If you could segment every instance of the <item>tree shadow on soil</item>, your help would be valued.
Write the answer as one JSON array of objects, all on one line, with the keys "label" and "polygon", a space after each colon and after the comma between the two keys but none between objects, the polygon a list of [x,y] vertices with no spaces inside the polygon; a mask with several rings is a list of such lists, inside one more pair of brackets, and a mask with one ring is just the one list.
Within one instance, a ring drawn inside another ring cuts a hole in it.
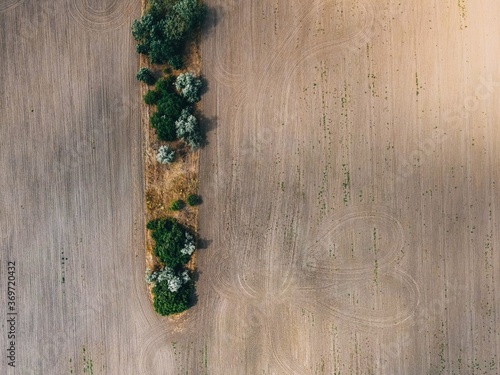
[{"label": "tree shadow on soil", "polygon": [[195,286],[192,291],[190,298],[190,308],[194,306],[198,303],[198,295],[196,289],[196,283],[197,285],[199,279],[202,272],[199,271],[196,267],[192,274],[192,280]]},{"label": "tree shadow on soil", "polygon": [[199,120],[199,123],[202,136],[201,146],[202,148],[208,145],[209,143],[207,139],[207,134],[217,128],[217,117],[215,116],[210,118],[206,117],[203,113],[197,113],[197,116]]},{"label": "tree shadow on soil", "polygon": [[201,238],[199,238],[197,244],[197,249],[199,250],[203,249],[207,249],[211,244],[214,241],[212,240]]},{"label": "tree shadow on soil", "polygon": [[205,19],[201,27],[202,37],[209,35],[213,32],[215,27],[219,23],[223,16],[223,8],[219,6],[206,6],[206,12]]},{"label": "tree shadow on soil", "polygon": [[201,97],[209,91],[209,84],[208,80],[203,76],[201,76],[199,77],[202,82],[202,85],[199,93]]}]

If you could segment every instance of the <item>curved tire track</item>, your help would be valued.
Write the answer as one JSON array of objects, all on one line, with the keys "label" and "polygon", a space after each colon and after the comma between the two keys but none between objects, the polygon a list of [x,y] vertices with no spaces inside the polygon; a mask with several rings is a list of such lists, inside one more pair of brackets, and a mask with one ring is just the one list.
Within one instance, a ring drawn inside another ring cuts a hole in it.
[{"label": "curved tire track", "polygon": [[[383,256],[375,256],[380,269],[386,268],[395,261],[404,245],[404,234],[401,222],[379,208],[361,206],[350,210],[340,216],[335,216],[330,220],[324,220],[332,224],[319,229],[316,240],[308,246],[301,261],[302,270],[308,278],[317,278],[325,280],[350,279],[358,279],[373,272],[373,260],[362,254],[363,261],[368,258],[368,263],[351,266],[336,264],[336,259],[328,253],[335,251],[335,239],[341,237],[344,231],[350,231],[361,232],[367,228],[377,228],[380,236],[380,226],[383,233],[390,237],[377,249]],[[344,263],[349,263],[347,258]],[[368,236],[373,235],[369,232]]]},{"label": "curved tire track", "polygon": [[97,31],[106,31],[115,29],[121,26],[128,21],[131,22],[131,15],[139,8],[140,2],[132,0],[108,0],[108,4],[101,9],[96,9],[89,5],[87,0],[71,0],[69,4],[69,14],[77,23],[88,30]]},{"label": "curved tire track", "polygon": [[174,355],[173,349],[170,343],[166,344],[167,341],[175,341],[175,337],[167,337],[167,333],[160,329],[152,328],[150,330],[144,333],[144,336],[148,338],[142,341],[141,351],[139,361],[139,369],[141,374],[151,374],[160,373],[164,371],[168,373],[175,373],[176,369],[172,368],[166,370],[163,366],[166,364],[176,364],[176,359]]},{"label": "curved tire track", "polygon": [[[395,326],[402,324],[406,321],[415,313],[416,309],[420,302],[420,294],[417,282],[411,276],[400,270],[395,270],[386,273],[380,276],[382,278],[392,279],[392,282],[384,281],[392,291],[404,296],[405,305],[397,308],[395,312],[390,311],[386,306],[378,312],[367,307],[359,308],[333,301],[329,304],[326,303],[324,298],[310,298],[310,292],[303,293],[299,305],[314,312],[320,316],[329,319],[338,319],[354,328],[360,328],[366,331],[378,330]],[[328,290],[321,289],[322,297]]]},{"label": "curved tire track", "polygon": [[23,0],[3,0],[0,4],[0,13],[2,13],[10,10],[18,6],[25,1]]}]

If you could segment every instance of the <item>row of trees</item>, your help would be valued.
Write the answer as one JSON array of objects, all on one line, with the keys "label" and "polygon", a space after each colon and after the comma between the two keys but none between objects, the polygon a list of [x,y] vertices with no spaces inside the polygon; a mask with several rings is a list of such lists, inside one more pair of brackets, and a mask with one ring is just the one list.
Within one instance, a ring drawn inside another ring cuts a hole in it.
[{"label": "row of trees", "polygon": [[[159,267],[154,270],[146,270],[146,281],[153,285],[154,309],[163,316],[181,312],[189,308],[195,292],[192,276],[186,266],[195,250],[195,243],[193,234],[173,218],[163,218],[150,221],[147,225],[155,242],[154,253],[158,259]],[[206,11],[204,5],[196,0],[149,0],[147,9],[143,16],[132,23],[132,34],[137,43],[136,49],[138,53],[148,56],[152,64],[168,64],[175,69],[182,69],[184,61],[183,57],[187,45],[203,21]],[[200,99],[201,80],[192,73],[182,73],[177,76],[171,74],[157,79],[152,71],[144,67],[138,71],[136,78],[149,86],[155,86],[144,95],[144,103],[156,107],[156,111],[150,116],[150,123],[160,141],[171,142],[179,139],[183,141],[193,150],[199,148],[204,139],[193,107]],[[176,152],[170,145],[163,145],[158,148],[157,161],[161,164],[170,164],[175,160]],[[201,198],[197,195],[190,195],[187,200],[189,205],[201,204]],[[178,200],[171,203],[171,210],[181,210],[185,205],[184,201]],[[171,72],[170,67],[166,71]]]}]

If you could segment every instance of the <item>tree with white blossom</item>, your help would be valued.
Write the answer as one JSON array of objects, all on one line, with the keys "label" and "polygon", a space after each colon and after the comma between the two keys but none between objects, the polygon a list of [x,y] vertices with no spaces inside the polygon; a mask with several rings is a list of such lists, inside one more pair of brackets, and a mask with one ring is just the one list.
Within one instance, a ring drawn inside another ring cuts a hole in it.
[{"label": "tree with white blossom", "polygon": [[175,151],[173,150],[168,146],[160,146],[158,150],[157,157],[157,161],[162,164],[168,164],[172,163],[175,158]]},{"label": "tree with white blossom", "polygon": [[161,283],[165,281],[167,286],[168,290],[173,293],[177,292],[182,286],[191,280],[187,270],[185,270],[181,273],[176,274],[174,270],[167,266],[165,266],[162,270],[154,272],[147,268],[146,275],[146,282],[150,284],[154,284]]},{"label": "tree with white blossom", "polygon": [[195,251],[195,247],[194,238],[189,232],[185,232],[185,242],[184,246],[180,251],[181,253],[185,255],[189,255],[189,256]]},{"label": "tree with white blossom", "polygon": [[175,87],[179,92],[189,103],[194,104],[200,100],[199,92],[203,82],[192,73],[188,72],[186,73],[181,73],[177,78],[175,82]]},{"label": "tree with white blossom", "polygon": [[193,150],[199,148],[202,140],[197,120],[195,116],[191,114],[191,108],[186,108],[182,110],[182,111],[180,116],[175,124],[177,137],[184,140]]}]

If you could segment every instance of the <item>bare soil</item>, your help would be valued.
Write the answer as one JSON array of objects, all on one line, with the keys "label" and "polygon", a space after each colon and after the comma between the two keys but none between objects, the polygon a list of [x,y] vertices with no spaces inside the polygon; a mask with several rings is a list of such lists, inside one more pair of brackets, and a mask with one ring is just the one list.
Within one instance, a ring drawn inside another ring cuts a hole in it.
[{"label": "bare soil", "polygon": [[9,367],[4,354],[0,363],[0,374],[145,374],[153,361],[148,353],[151,341],[164,340],[165,345],[171,345],[170,337],[166,340],[163,328],[166,322],[153,311],[144,281],[144,250],[145,238],[142,129],[140,119],[139,85],[135,77],[140,64],[130,32],[130,22],[140,16],[140,4],[135,0],[109,1],[10,1],[0,6],[0,53],[3,65],[0,75],[0,181],[2,192],[0,200],[0,316],[2,320],[0,347],[5,355],[9,340],[5,329],[7,316],[7,261],[16,261],[16,299],[17,319],[15,344],[16,368]]},{"label": "bare soil", "polygon": [[[499,238],[500,88],[499,2],[387,1],[208,1],[210,18],[202,41],[203,73],[209,85],[201,103],[208,127],[208,146],[200,153],[200,192],[205,200],[199,211],[200,236],[206,247],[197,251],[198,303],[182,317],[160,318],[152,310],[144,282],[144,207],[139,89],[134,77],[139,65],[128,26],[141,12],[127,1],[92,4],[103,12],[91,12],[88,2],[76,0],[43,11],[42,2],[8,1],[0,11],[0,56],[6,56],[0,75],[0,162],[2,194],[0,201],[1,247],[0,289],[6,291],[6,260],[19,261],[17,302],[19,310],[18,367],[7,374],[50,374],[87,373],[91,364],[94,374],[467,374],[495,374],[499,372],[500,271]],[[6,317],[5,296],[0,299],[0,316]],[[6,348],[6,334],[0,335],[1,348]]]},{"label": "bare soil", "polygon": [[211,87],[203,100],[204,115],[217,121],[201,156],[200,186],[206,202],[200,212],[200,235],[212,242],[207,250],[198,252],[199,302],[193,313],[204,338],[183,358],[191,373],[239,374],[498,374],[500,299],[497,280],[500,276],[499,233],[499,145],[500,90],[498,2],[386,1],[208,1],[213,17],[203,44],[203,71]]}]

